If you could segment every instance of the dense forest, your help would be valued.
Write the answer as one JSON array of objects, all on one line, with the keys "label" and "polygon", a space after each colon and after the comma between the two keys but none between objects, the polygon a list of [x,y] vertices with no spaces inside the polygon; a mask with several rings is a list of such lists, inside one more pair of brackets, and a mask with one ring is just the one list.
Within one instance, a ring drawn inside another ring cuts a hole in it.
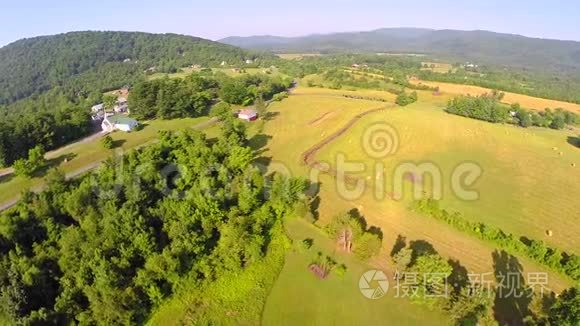
[{"label": "dense forest", "polygon": [[47,150],[56,148],[78,139],[90,133],[95,128],[91,123],[88,107],[99,101],[102,95],[98,93],[91,94],[85,98],[67,94],[61,89],[57,88],[38,96],[34,96],[11,104],[8,108],[0,109],[3,118],[0,122],[0,167],[11,165],[15,160],[25,157],[29,150],[38,145]]},{"label": "dense forest", "polygon": [[293,80],[263,75],[245,75],[238,77],[230,77],[224,74],[194,73],[183,79],[174,79],[166,78],[140,82],[134,85],[129,97],[129,104],[132,113],[135,117],[143,119],[160,118],[165,119],[197,116],[208,113],[210,105],[218,99],[230,104],[249,105],[258,99],[269,100],[276,94],[284,92],[291,84]]},{"label": "dense forest", "polygon": [[103,90],[118,88],[134,80],[147,69],[163,72],[175,72],[180,68],[196,64],[204,66],[217,66],[223,61],[229,64],[241,65],[247,59],[253,60],[256,65],[275,60],[275,56],[241,49],[195,37],[172,34],[153,34],[134,32],[73,32],[51,36],[44,36],[21,40],[0,48],[0,104],[6,104],[35,94],[39,94],[57,86],[84,87],[91,83],[91,87]]},{"label": "dense forest", "polygon": [[[281,217],[293,210],[294,204],[304,200],[305,181],[277,176],[267,177],[250,165],[254,153],[248,146],[243,124],[232,117],[223,121],[221,137],[210,142],[201,132],[162,133],[159,143],[129,153],[118,161],[111,159],[92,174],[76,181],[65,181],[63,175],[54,169],[48,176],[47,190],[39,194],[27,193],[17,207],[0,215],[0,303],[2,311],[20,324],[31,325],[52,324],[123,325],[144,323],[153,308],[174,292],[181,282],[203,284],[214,280],[224,273],[234,272],[261,261],[274,237],[281,237]],[[160,173],[171,170],[177,173]]]}]

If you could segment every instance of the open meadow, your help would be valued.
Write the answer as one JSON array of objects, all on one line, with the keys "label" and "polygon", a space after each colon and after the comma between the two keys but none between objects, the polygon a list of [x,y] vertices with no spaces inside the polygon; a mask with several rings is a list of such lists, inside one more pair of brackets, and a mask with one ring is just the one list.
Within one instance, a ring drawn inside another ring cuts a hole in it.
[{"label": "open meadow", "polygon": [[[444,325],[448,324],[447,318],[444,314],[420,305],[414,305],[406,298],[398,298],[393,288],[380,300],[369,300],[361,295],[358,288],[359,276],[373,267],[360,262],[351,256],[336,250],[335,245],[321,230],[303,220],[294,219],[287,221],[286,228],[289,235],[295,242],[287,254],[283,268],[269,296],[264,309],[262,320],[262,325],[284,325],[309,324],[313,325],[330,324],[334,325],[377,324],[417,325],[419,324]],[[346,273],[342,276],[332,273],[327,279],[321,280],[306,268],[317,256],[319,252],[323,255],[332,257],[336,262],[346,266]],[[313,240],[310,249],[301,248],[300,243],[305,239]]]},{"label": "open meadow", "polygon": [[[568,137],[574,137],[571,132],[537,128],[524,129],[510,125],[493,124],[452,115],[433,108],[432,104],[419,102],[410,106],[373,114],[363,118],[346,134],[324,148],[317,158],[322,161],[333,162],[338,153],[344,153],[348,160],[363,162],[367,168],[364,178],[371,177],[370,184],[374,179],[372,168],[375,160],[367,155],[360,144],[366,128],[378,122],[385,122],[394,127],[399,144],[396,152],[381,160],[387,170],[386,185],[387,192],[394,192],[394,170],[403,162],[432,162],[440,169],[443,180],[442,206],[448,210],[463,212],[466,217],[500,227],[502,230],[534,239],[541,239],[553,246],[573,252],[580,248],[580,239],[576,220],[580,205],[576,199],[580,194],[580,171],[576,165],[580,164],[580,152],[568,142]],[[475,162],[482,169],[482,174],[472,188],[479,193],[479,198],[472,201],[463,200],[453,193],[450,180],[455,167],[462,162]],[[420,180],[410,181],[405,179],[404,186],[409,188],[418,184]],[[546,234],[546,230],[552,230],[552,237]]]},{"label": "open meadow", "polygon": [[[347,98],[343,96],[348,91],[298,87],[289,98],[270,107],[272,119],[265,124],[263,132],[255,137],[264,140],[261,160],[272,163],[271,170],[289,170],[293,175],[304,176],[319,174],[303,164],[301,157],[304,152],[347,124],[355,116],[366,111],[382,107],[387,109],[363,117],[347,132],[326,146],[317,156],[318,161],[333,162],[338,152],[344,153],[349,160],[368,164],[374,161],[361,151],[361,133],[366,125],[377,122],[389,122],[399,132],[400,146],[395,156],[384,161],[387,167],[393,167],[395,162],[403,160],[428,160],[440,164],[445,176],[454,165],[464,160],[481,162],[484,173],[475,186],[482,196],[476,203],[463,202],[447,195],[443,198],[442,207],[461,211],[473,219],[484,221],[516,234],[545,240],[550,244],[566,250],[577,251],[578,245],[578,230],[573,221],[579,208],[572,198],[579,190],[575,184],[579,173],[570,163],[580,162],[579,155],[566,139],[566,132],[534,129],[525,130],[510,126],[495,125],[450,115],[442,111],[447,96],[433,96],[428,92],[419,92],[419,102],[406,108],[393,108],[391,103]],[[494,245],[474,238],[438,221],[409,211],[409,200],[397,201],[387,198],[378,201],[371,191],[367,191],[359,198],[351,200],[339,195],[334,178],[324,173],[318,177],[320,184],[317,225],[323,226],[339,213],[355,208],[359,210],[370,225],[378,226],[383,234],[383,252],[373,263],[388,271],[393,269],[387,254],[393,247],[399,235],[409,240],[426,240],[444,257],[457,260],[471,272],[493,272],[494,261],[492,255]],[[549,271],[551,289],[560,290],[572,284],[569,279],[523,257],[516,257],[523,271]],[[359,90],[357,94],[362,97],[380,95],[393,99],[392,95],[386,92]],[[372,182],[372,170],[359,174]],[[530,164],[537,164],[529,172],[520,170]],[[544,232],[551,227],[554,236],[548,238]],[[557,166],[560,172],[544,171]],[[551,188],[559,187],[554,178],[562,182],[559,190]],[[555,191],[560,196],[556,198],[549,193]],[[406,194],[411,187],[409,183],[405,188]]]}]

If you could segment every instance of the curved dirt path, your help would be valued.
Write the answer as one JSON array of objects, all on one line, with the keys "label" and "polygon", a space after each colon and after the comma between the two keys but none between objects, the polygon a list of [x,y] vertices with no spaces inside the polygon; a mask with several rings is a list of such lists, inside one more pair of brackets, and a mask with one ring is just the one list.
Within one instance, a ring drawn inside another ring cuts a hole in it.
[{"label": "curved dirt path", "polygon": [[[301,154],[301,162],[313,168],[336,177],[337,173],[336,169],[330,167],[326,164],[321,163],[315,159],[317,153],[330,143],[341,136],[354,126],[355,123],[365,116],[373,113],[385,111],[386,109],[395,107],[395,105],[390,105],[384,107],[368,110],[353,117],[347,124],[318,143],[309,148],[309,149]],[[345,181],[350,184],[356,184],[357,178],[350,176],[345,176]]]}]

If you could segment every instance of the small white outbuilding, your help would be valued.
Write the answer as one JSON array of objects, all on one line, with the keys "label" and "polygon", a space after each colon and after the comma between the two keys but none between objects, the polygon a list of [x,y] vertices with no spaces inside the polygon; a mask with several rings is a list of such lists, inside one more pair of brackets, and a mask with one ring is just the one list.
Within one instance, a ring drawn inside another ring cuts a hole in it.
[{"label": "small white outbuilding", "polygon": [[106,132],[111,132],[115,130],[119,130],[129,132],[135,129],[139,124],[136,120],[133,119],[126,116],[120,115],[112,115],[110,116],[106,116],[103,120],[101,124],[102,130]]}]

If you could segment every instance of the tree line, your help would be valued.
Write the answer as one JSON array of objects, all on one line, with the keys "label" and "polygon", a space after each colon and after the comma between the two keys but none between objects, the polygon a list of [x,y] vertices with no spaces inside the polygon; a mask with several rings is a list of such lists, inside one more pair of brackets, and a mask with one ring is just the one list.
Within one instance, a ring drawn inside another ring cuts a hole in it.
[{"label": "tree line", "polygon": [[186,117],[193,117],[208,113],[209,106],[218,99],[230,104],[243,105],[251,105],[258,99],[269,100],[279,93],[281,98],[291,84],[292,80],[264,75],[245,75],[238,77],[229,77],[223,74],[194,73],[183,79],[173,79],[167,78],[142,81],[134,85],[128,99],[128,104],[133,116],[144,119],[159,118],[164,119]]},{"label": "tree line", "polygon": [[22,100],[0,109],[0,114],[3,114],[3,118],[0,122],[0,167],[12,165],[18,159],[27,157],[28,151],[34,147],[39,146],[46,151],[54,149],[80,138],[90,133],[93,129],[87,108],[100,98],[100,94],[90,96],[86,99],[68,95],[58,88],[40,96]]},{"label": "tree line", "polygon": [[538,112],[521,108],[519,104],[515,103],[510,107],[499,102],[503,97],[503,93],[495,91],[489,94],[484,94],[477,96],[459,96],[450,100],[447,105],[446,112],[458,115],[494,123],[512,123],[524,127],[535,126],[556,129],[562,129],[567,125],[574,125],[579,122],[577,114],[560,108],[553,110],[547,108],[543,111]]},{"label": "tree line", "polygon": [[464,232],[468,232],[483,240],[490,241],[496,244],[502,248],[509,251],[522,254],[537,262],[567,275],[576,281],[580,281],[580,256],[564,252],[557,248],[553,248],[549,247],[542,241],[532,239],[528,240],[524,240],[521,238],[516,238],[513,234],[507,233],[495,227],[482,223],[471,222],[457,212],[449,212],[439,207],[439,201],[430,198],[414,201],[413,209],[424,214],[447,223],[459,230]]},{"label": "tree line", "polygon": [[296,204],[304,198],[306,181],[281,176],[267,177],[251,165],[254,153],[248,146],[243,124],[232,118],[223,121],[221,136],[210,142],[201,132],[190,130],[177,133],[161,132],[159,143],[133,151],[120,158],[111,158],[95,172],[81,179],[66,181],[62,173],[54,170],[47,175],[47,189],[40,194],[26,193],[16,207],[0,215],[0,309],[18,324],[86,324],[103,325],[144,323],[152,310],[179,288],[181,282],[195,283],[200,287],[226,273],[236,272],[261,261],[275,237],[282,234],[281,217],[291,212]]}]

